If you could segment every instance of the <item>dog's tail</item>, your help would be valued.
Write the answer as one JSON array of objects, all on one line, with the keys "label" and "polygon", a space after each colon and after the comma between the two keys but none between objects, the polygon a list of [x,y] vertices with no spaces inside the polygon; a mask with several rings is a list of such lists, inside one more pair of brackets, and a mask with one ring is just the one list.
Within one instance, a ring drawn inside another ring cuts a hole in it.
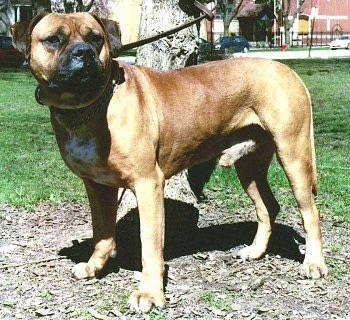
[{"label": "dog's tail", "polygon": [[311,172],[312,178],[312,192],[314,196],[317,196],[317,183],[318,185],[317,176],[317,175],[316,154],[315,149],[314,130],[313,121],[313,110],[311,96],[309,91],[305,84],[302,82],[304,85],[305,90],[308,96],[310,111],[310,127],[309,131],[310,139],[311,159],[312,173]]},{"label": "dog's tail", "polygon": [[312,161],[312,191],[315,197],[317,194],[317,173],[316,158],[315,145],[314,136],[313,117],[312,108],[310,102],[311,111],[310,130],[310,141],[311,145]]}]

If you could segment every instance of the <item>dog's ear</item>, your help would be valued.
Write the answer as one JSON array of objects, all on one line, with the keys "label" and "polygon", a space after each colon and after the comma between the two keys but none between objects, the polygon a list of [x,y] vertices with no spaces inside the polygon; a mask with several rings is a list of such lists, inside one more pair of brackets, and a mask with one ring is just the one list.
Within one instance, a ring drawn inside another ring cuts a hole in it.
[{"label": "dog's ear", "polygon": [[114,58],[118,57],[119,51],[120,50],[122,46],[121,37],[121,32],[119,24],[117,21],[106,19],[99,19],[103,25],[108,36],[110,45],[111,55]]},{"label": "dog's ear", "polygon": [[17,23],[12,26],[11,25],[12,40],[15,47],[18,50],[24,54],[27,59],[30,51],[31,33],[34,27],[42,18],[48,14],[49,13],[43,12],[36,16],[31,20]]}]

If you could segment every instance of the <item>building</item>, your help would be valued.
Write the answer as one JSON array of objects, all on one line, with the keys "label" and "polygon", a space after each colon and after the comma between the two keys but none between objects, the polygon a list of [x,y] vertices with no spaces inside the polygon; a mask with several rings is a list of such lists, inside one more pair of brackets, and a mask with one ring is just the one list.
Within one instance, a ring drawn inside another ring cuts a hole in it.
[{"label": "building", "polygon": [[275,14],[270,6],[266,4],[252,3],[245,3],[239,11],[236,18],[239,22],[240,34],[242,34],[247,40],[255,42],[272,42],[272,33],[273,25],[275,21]]},{"label": "building", "polygon": [[30,20],[32,17],[32,1],[30,0],[11,0],[11,2],[14,8],[15,20],[15,22]]},{"label": "building", "polygon": [[[327,34],[328,38],[332,39],[346,33],[350,33],[350,1],[336,0],[305,0],[299,13],[297,9],[302,0],[291,0],[291,5],[288,20],[293,22],[290,30],[292,34],[292,39],[297,40],[304,35],[310,35],[312,27],[314,25],[314,34],[319,37],[322,34]],[[256,42],[267,42],[274,41],[272,38],[280,37],[280,33],[285,31],[281,8],[284,0],[271,0],[267,6],[266,1],[256,0],[244,0],[236,18],[232,22],[228,32],[244,35],[249,41]],[[138,36],[138,29],[140,18],[142,0],[119,0],[115,2],[111,18],[119,22],[122,29],[123,43],[131,42],[136,40]],[[213,22],[202,23],[201,37],[213,41],[224,34],[223,19],[223,13],[217,5],[216,10],[216,17]],[[15,21],[21,21],[30,19],[32,17],[31,0],[11,0],[15,13]],[[235,4],[239,1],[233,0],[228,0],[228,12],[233,11]],[[213,2],[207,5],[213,7]]]},{"label": "building", "polygon": [[[302,33],[311,32],[312,21],[314,17],[314,33],[320,33],[341,34],[350,33],[350,1],[334,0],[310,0],[304,2],[300,13],[298,14],[293,27],[294,32]],[[292,10],[296,11],[296,6],[298,1],[295,1],[294,6]]]},{"label": "building", "polygon": [[[291,0],[291,8],[288,14],[288,21],[292,23],[292,27],[289,30],[294,41],[299,41],[300,37],[310,36],[312,27],[316,39],[324,37],[330,40],[345,33],[350,33],[350,1],[334,0],[307,0],[303,3],[302,8],[298,10],[301,0]],[[267,6],[265,1],[244,0],[236,18],[238,22],[238,33],[244,36],[250,41],[254,42],[263,41],[275,41],[277,44],[276,38],[280,38],[282,33],[286,32],[287,27],[283,18],[283,8],[282,6],[283,0],[271,0]],[[214,27],[221,22],[219,19],[222,14],[217,7],[217,18]],[[224,34],[217,29],[212,31],[216,37]],[[229,1],[229,5],[232,9],[236,1]]]}]

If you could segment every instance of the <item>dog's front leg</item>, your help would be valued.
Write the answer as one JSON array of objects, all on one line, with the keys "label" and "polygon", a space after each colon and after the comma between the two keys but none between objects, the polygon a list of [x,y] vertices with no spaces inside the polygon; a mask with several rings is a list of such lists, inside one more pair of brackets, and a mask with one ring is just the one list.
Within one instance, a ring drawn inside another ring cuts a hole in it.
[{"label": "dog's front leg", "polygon": [[118,189],[109,187],[104,185],[98,184],[90,180],[84,180],[84,181],[90,204],[92,217],[94,248],[94,252],[87,263],[80,263],[75,266],[73,270],[73,275],[78,279],[95,277],[96,273],[102,270],[110,256],[115,256],[116,252],[115,231],[115,226],[118,201],[117,197]]},{"label": "dog's front leg", "polygon": [[140,233],[142,248],[142,274],[139,289],[131,294],[129,301],[130,306],[132,310],[147,312],[150,310],[153,304],[158,307],[163,307],[165,303],[163,283],[164,267],[163,248],[164,250],[164,219],[164,179],[163,174],[159,171],[153,178],[143,179],[135,184],[135,191],[137,199],[140,218]]}]

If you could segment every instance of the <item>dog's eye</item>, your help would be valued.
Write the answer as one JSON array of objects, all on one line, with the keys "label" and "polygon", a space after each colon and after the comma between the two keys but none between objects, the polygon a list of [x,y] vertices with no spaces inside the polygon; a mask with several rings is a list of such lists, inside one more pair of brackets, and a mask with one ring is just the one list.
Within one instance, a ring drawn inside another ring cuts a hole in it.
[{"label": "dog's eye", "polygon": [[53,47],[57,47],[60,43],[60,38],[56,35],[52,35],[54,36],[50,36],[44,39],[43,40],[42,42],[47,45]]},{"label": "dog's eye", "polygon": [[103,37],[99,34],[93,33],[89,35],[89,42],[97,46],[101,46],[103,43]]}]

